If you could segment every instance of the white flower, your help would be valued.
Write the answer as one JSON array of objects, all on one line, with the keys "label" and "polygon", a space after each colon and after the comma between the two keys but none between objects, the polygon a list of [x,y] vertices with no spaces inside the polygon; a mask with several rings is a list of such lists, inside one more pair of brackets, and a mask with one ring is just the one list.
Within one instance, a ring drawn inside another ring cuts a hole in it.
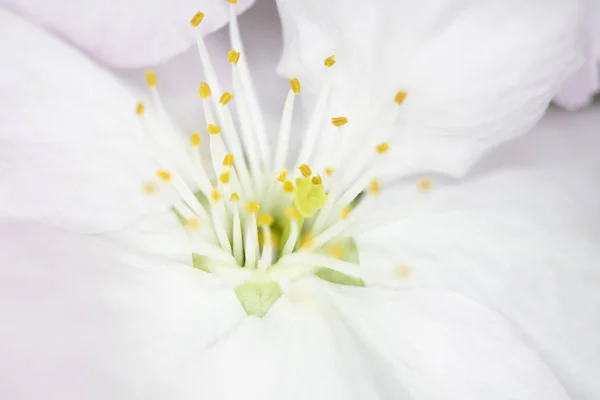
[{"label": "white flower", "polygon": [[[14,220],[2,223],[0,314],[1,389],[8,399],[58,395],[62,398],[224,398],[539,399],[594,398],[597,361],[589,352],[598,344],[593,310],[598,303],[597,244],[590,240],[599,233],[568,206],[597,168],[588,136],[572,141],[590,152],[578,152],[580,165],[562,173],[560,162],[541,157],[539,166],[486,171],[482,166],[465,184],[407,180],[401,186],[378,187],[378,162],[400,144],[384,112],[400,119],[409,112],[414,93],[402,87],[382,88],[390,97],[373,90],[377,114],[389,129],[356,131],[367,119],[352,107],[349,114],[330,114],[329,103],[320,103],[319,97],[341,93],[335,80],[352,70],[343,67],[344,50],[339,49],[338,65],[320,66],[329,75],[313,105],[319,121],[335,117],[329,129],[309,123],[297,153],[284,151],[286,140],[270,141],[263,126],[232,13],[232,45],[242,53],[230,52],[234,99],[223,98],[199,35],[198,42],[212,96],[204,84],[200,89],[208,134],[201,132],[200,154],[196,134],[182,136],[161,105],[154,74],[147,75],[156,106],[140,107],[120,83],[76,52],[6,12],[0,12],[0,30],[18,40],[0,44],[6,63],[2,81],[2,188],[0,207]],[[553,40],[540,57],[561,55],[554,68],[522,91],[515,105],[531,104],[532,109],[507,107],[477,120],[480,130],[494,125],[488,142],[452,163],[440,148],[433,152],[444,161],[413,166],[463,173],[481,150],[522,132],[538,118],[573,59],[568,38],[548,26],[533,43],[539,48],[542,36]],[[506,104],[496,101],[506,88],[498,84],[496,96],[477,96],[478,81],[463,104],[476,113]],[[479,128],[458,123],[445,139],[449,152],[482,139],[468,135]],[[424,123],[423,140],[432,145],[445,133]],[[293,79],[285,108],[290,111],[297,96],[305,96]],[[49,227],[45,223],[97,234],[89,236]],[[280,183],[282,156],[287,157],[288,173]],[[305,249],[298,245],[302,234],[314,234]],[[547,16],[552,21],[567,10],[555,10]],[[284,243],[298,244],[288,256]],[[240,125],[230,122],[229,113],[240,118]],[[290,117],[283,111],[284,133]],[[193,193],[197,188],[204,192],[198,201]],[[468,112],[453,103],[451,110]]]}]

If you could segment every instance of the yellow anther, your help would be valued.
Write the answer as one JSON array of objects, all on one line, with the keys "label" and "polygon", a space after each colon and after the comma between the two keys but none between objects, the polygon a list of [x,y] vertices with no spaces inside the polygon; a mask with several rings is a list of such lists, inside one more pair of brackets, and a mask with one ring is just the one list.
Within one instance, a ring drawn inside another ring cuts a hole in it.
[{"label": "yellow anther", "polygon": [[352,210],[352,208],[348,205],[341,209],[340,215],[342,219],[347,219],[349,216]]},{"label": "yellow anther", "polygon": [[334,126],[339,127],[345,125],[347,122],[348,124],[348,119],[345,117],[333,117],[332,119],[331,117],[331,122]]},{"label": "yellow anther", "polygon": [[333,55],[328,57],[324,60],[324,65],[327,67],[331,67],[336,63],[335,56]]},{"label": "yellow anther", "polygon": [[202,21],[205,15],[201,12],[197,12],[191,20],[190,23],[193,27],[197,27]]},{"label": "yellow anther", "polygon": [[156,176],[161,180],[165,182],[170,182],[172,178],[172,174],[168,171],[164,170],[159,170],[156,172]]},{"label": "yellow anther", "polygon": [[255,213],[259,211],[260,210],[260,206],[257,202],[253,201],[249,201],[246,205],[246,207],[247,211],[251,213]]},{"label": "yellow anther", "polygon": [[311,217],[314,213],[325,205],[327,199],[327,195],[322,184],[313,184],[310,177],[303,178],[297,178],[295,184],[293,205],[303,217],[307,218]]},{"label": "yellow anther", "polygon": [[283,184],[283,188],[284,192],[289,193],[293,193],[294,191],[294,185],[292,181],[288,180],[286,180]]},{"label": "yellow anther", "polygon": [[154,88],[157,84],[157,80],[154,71],[147,71],[146,74],[147,85],[152,88],[153,86]]},{"label": "yellow anther", "polygon": [[430,190],[432,186],[432,183],[430,179],[424,178],[425,179],[420,179],[417,183],[417,188],[422,192],[426,192]]},{"label": "yellow anther", "polygon": [[276,178],[278,181],[283,183],[285,180],[288,174],[288,170],[286,169],[282,169],[277,176],[277,178]]},{"label": "yellow anther", "polygon": [[209,124],[207,127],[207,132],[210,134],[220,134],[221,132],[221,128],[218,126],[213,124]]},{"label": "yellow anther", "polygon": [[309,177],[312,175],[312,171],[309,166],[305,164],[301,164],[299,167],[300,172],[301,172],[304,177]]},{"label": "yellow anther", "polygon": [[376,146],[376,149],[377,153],[382,154],[388,151],[390,147],[389,143],[385,142],[382,143]]},{"label": "yellow anther", "polygon": [[331,256],[336,258],[341,259],[344,253],[344,248],[342,244],[343,243],[338,242],[330,246],[327,250],[327,254]]},{"label": "yellow anther", "polygon": [[290,219],[297,220],[300,216],[297,210],[293,207],[289,207],[285,209],[284,214],[287,219]]},{"label": "yellow anther", "polygon": [[333,176],[336,170],[335,168],[326,168],[326,170],[325,171],[327,176],[329,177]]},{"label": "yellow anther", "polygon": [[298,79],[297,78],[293,78],[291,79],[290,80],[290,85],[291,89],[294,93],[295,94],[299,94],[301,89],[300,83]]},{"label": "yellow anther", "polygon": [[399,105],[400,105],[403,103],[407,96],[407,93],[404,91],[398,91],[394,99],[395,102]]},{"label": "yellow anther", "polygon": [[140,116],[144,113],[144,107],[143,103],[139,102],[138,102],[136,106],[136,113],[139,117]]},{"label": "yellow anther", "polygon": [[195,231],[201,228],[201,224],[200,220],[196,218],[191,218],[193,219],[187,219],[184,224],[184,227],[187,229]]},{"label": "yellow anther", "polygon": [[273,224],[274,220],[273,216],[270,214],[261,214],[257,219],[257,225],[260,226],[270,226]]},{"label": "yellow anther", "polygon": [[409,265],[399,265],[395,270],[395,275],[398,277],[403,279],[408,278],[413,274],[413,268]]},{"label": "yellow anther", "polygon": [[314,236],[311,232],[304,234],[300,239],[299,244],[300,242],[300,247],[305,249],[311,247],[313,243],[314,237]]},{"label": "yellow anther", "polygon": [[228,53],[228,61],[233,64],[235,65],[238,63],[240,55],[240,52],[238,52],[234,50],[230,50]]},{"label": "yellow anther", "polygon": [[216,203],[217,202],[220,200],[221,196],[220,192],[216,189],[213,189],[211,193],[211,200]]},{"label": "yellow anther", "polygon": [[376,195],[379,194],[380,190],[380,184],[379,180],[375,179],[373,179],[370,183],[368,188],[368,192],[372,195]]},{"label": "yellow anther", "polygon": [[219,177],[220,182],[223,184],[228,184],[230,180],[230,172],[228,171],[224,171],[226,172],[221,173]]},{"label": "yellow anther", "polygon": [[219,102],[223,105],[225,105],[234,97],[232,93],[225,91],[220,98]]},{"label": "yellow anther", "polygon": [[317,176],[313,176],[311,180],[314,185],[321,185],[322,183],[322,179],[320,175],[315,175]]},{"label": "yellow anther", "polygon": [[233,192],[231,195],[229,200],[233,202],[235,202],[239,201],[240,198],[238,193],[237,192]]},{"label": "yellow anther", "polygon": [[224,157],[223,162],[223,166],[228,167],[232,167],[234,162],[234,157],[232,153],[227,153]]},{"label": "yellow anther", "polygon": [[238,0],[226,0],[231,4],[237,4]]},{"label": "yellow anther", "polygon": [[199,133],[195,132],[191,134],[191,145],[194,147],[199,147],[201,144],[201,137]]},{"label": "yellow anther", "polygon": [[199,88],[199,95],[204,99],[208,98],[211,94],[211,90],[209,85],[206,82],[202,81]]},{"label": "yellow anther", "polygon": [[151,182],[148,182],[143,185],[143,191],[145,195],[152,195],[156,193],[158,189],[157,185],[155,183]]}]

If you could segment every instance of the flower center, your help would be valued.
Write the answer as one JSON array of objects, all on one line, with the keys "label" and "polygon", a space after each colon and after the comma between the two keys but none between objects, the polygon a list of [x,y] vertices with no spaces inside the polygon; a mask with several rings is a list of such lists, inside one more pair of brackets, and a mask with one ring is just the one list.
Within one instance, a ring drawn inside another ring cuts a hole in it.
[{"label": "flower center", "polygon": [[[335,136],[325,144],[316,145],[326,119],[326,102],[331,88],[330,71],[336,62],[334,55],[324,59],[326,76],[294,160],[289,143],[295,97],[302,93],[299,79],[292,79],[281,117],[280,130],[275,149],[271,149],[252,81],[244,58],[233,0],[230,6],[230,36],[233,49],[227,53],[233,76],[233,93],[219,90],[219,83],[200,31],[196,30],[198,49],[207,81],[200,84],[199,93],[206,122],[205,132],[192,132],[187,142],[181,141],[164,108],[157,87],[157,78],[152,70],[146,75],[155,108],[163,125],[173,132],[154,126],[148,119],[141,102],[136,110],[146,128],[148,142],[158,164],[155,178],[144,185],[145,194],[164,193],[190,238],[193,267],[231,281],[243,307],[249,315],[263,316],[294,280],[310,274],[337,284],[365,286],[358,265],[358,252],[352,236],[379,221],[369,210],[373,197],[380,192],[380,184],[375,175],[379,159],[391,148],[386,141],[351,148],[347,142],[345,128],[349,121],[345,116],[329,118]],[[398,106],[404,102],[407,93],[399,90],[394,99]],[[190,24],[197,28],[205,16],[197,12]],[[199,151],[208,136],[209,154]],[[223,93],[217,98],[212,92]]]}]

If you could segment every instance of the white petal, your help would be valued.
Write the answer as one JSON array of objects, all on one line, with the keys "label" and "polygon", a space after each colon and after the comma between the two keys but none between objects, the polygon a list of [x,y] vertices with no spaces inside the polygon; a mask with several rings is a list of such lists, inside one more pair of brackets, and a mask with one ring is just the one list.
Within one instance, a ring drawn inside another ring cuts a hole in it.
[{"label": "white petal", "polygon": [[[495,313],[464,297],[447,292],[431,290],[390,291],[386,290],[343,287],[331,286],[330,295],[332,300],[342,313],[347,325],[369,350],[387,364],[389,369],[381,372],[392,374],[413,399],[428,400],[462,399],[466,400],[543,399],[569,399],[561,385],[519,332],[514,329],[511,323]],[[396,398],[390,392],[386,398]]]},{"label": "white petal", "polygon": [[154,201],[142,195],[142,184],[152,177],[157,167],[146,154],[141,140],[144,130],[135,112],[137,100],[114,78],[76,51],[6,11],[0,11],[0,35],[12,38],[0,42],[2,61],[0,68],[0,139],[2,143],[0,159],[0,212],[15,216],[76,229],[94,231],[119,228],[139,218],[150,210],[164,209],[163,203]]},{"label": "white petal", "polygon": [[[598,158],[600,111],[597,107],[575,116],[564,111],[550,114],[531,135],[491,155],[486,165],[481,165],[473,177],[461,183],[448,183],[435,186],[419,208],[403,220],[357,238],[362,264],[383,273],[374,278],[376,284],[409,287],[423,286],[450,289],[466,295],[503,314],[519,326],[574,398],[595,399],[600,396],[600,386],[597,382],[600,360],[596,349],[600,348],[598,309],[600,305],[600,271],[597,267],[600,256],[600,194],[597,183],[600,178],[600,167]],[[382,202],[402,206],[402,197],[393,197],[411,190],[405,188],[389,194]]]},{"label": "white petal", "polygon": [[556,103],[565,108],[571,110],[575,110],[581,108],[590,104],[594,95],[600,91],[600,3],[596,0],[588,0],[583,2],[585,13],[584,19],[581,27],[580,42],[586,56],[585,64],[572,76],[566,81],[564,87],[555,99]]},{"label": "white petal", "polygon": [[482,1],[459,5],[452,1],[424,2],[385,0],[349,6],[345,1],[320,2],[279,0],[285,47],[279,70],[286,76],[296,76],[314,88],[319,86],[323,70],[323,58],[334,52],[338,61],[333,71],[337,84],[332,101],[332,115],[346,115],[356,128],[354,133],[363,147],[369,139],[381,140],[381,132],[389,132],[377,125],[383,111],[394,107],[393,99],[397,90],[405,90],[408,94],[394,128],[390,172],[406,174],[425,168],[460,176],[484,153],[497,144],[527,132],[541,116],[562,82],[581,62],[576,51],[578,4],[569,0],[556,0],[549,6],[547,0],[521,1]]},{"label": "white petal", "polygon": [[101,238],[61,232],[36,225],[3,221],[0,225],[0,368],[0,390],[4,398],[17,399],[43,398],[58,392],[63,399],[166,399],[179,390],[180,377],[186,373],[190,354],[196,355],[217,342],[240,324],[245,316],[232,290],[218,287],[207,275],[188,266],[169,263],[124,249]]},{"label": "white petal", "polygon": [[[194,42],[194,33],[189,22],[197,11],[202,11],[209,17],[200,25],[204,33],[210,33],[224,26],[228,21],[228,10],[229,4],[225,1],[203,0],[155,0],[151,1],[139,0],[119,2],[109,2],[101,0],[88,1],[75,4],[67,0],[49,2],[42,0],[2,0],[0,3],[15,11],[24,17],[40,24],[78,46],[100,61],[118,67],[135,67],[159,63],[188,49]],[[253,4],[254,0],[239,0],[237,8],[241,13]]]}]

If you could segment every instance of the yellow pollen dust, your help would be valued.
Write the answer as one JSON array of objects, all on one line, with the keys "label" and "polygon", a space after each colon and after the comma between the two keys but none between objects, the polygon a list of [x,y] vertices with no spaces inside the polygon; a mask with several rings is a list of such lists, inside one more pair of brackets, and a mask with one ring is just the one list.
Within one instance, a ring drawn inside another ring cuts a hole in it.
[{"label": "yellow pollen dust", "polygon": [[260,210],[260,206],[257,202],[253,201],[249,201],[246,205],[246,207],[247,211],[251,213],[255,213],[259,211]]},{"label": "yellow pollen dust", "polygon": [[389,143],[385,142],[382,143],[376,146],[376,149],[377,153],[382,154],[388,151],[390,147]]},{"label": "yellow pollen dust", "polygon": [[299,94],[301,89],[299,80],[297,78],[294,78],[290,79],[290,87],[294,94]]},{"label": "yellow pollen dust", "polygon": [[352,208],[348,205],[341,209],[340,216],[343,219],[347,219],[349,216],[352,210]]},{"label": "yellow pollen dust", "polygon": [[284,192],[289,193],[293,193],[294,191],[294,185],[292,181],[288,180],[287,179],[284,183],[283,181],[283,188]]},{"label": "yellow pollen dust", "polygon": [[288,174],[288,170],[286,169],[282,169],[277,176],[277,178],[276,178],[278,181],[283,183],[285,181]]},{"label": "yellow pollen dust", "polygon": [[234,155],[231,153],[227,153],[224,157],[223,162],[223,166],[228,167],[232,167],[234,162]]},{"label": "yellow pollen dust", "polygon": [[333,176],[336,170],[335,168],[326,168],[326,170],[325,171],[327,176],[329,177]]},{"label": "yellow pollen dust", "polygon": [[144,107],[143,103],[139,102],[138,102],[136,106],[136,113],[139,117],[140,116],[144,113]]},{"label": "yellow pollen dust", "polygon": [[417,183],[417,188],[422,192],[427,192],[431,189],[432,185],[432,181],[430,179],[424,178],[425,179],[420,179]]},{"label": "yellow pollen dust", "polygon": [[297,210],[293,207],[289,207],[285,209],[284,214],[287,219],[293,220],[297,220],[299,217],[300,216]]},{"label": "yellow pollen dust", "polygon": [[318,185],[322,184],[322,179],[320,175],[317,175],[312,177],[311,181],[314,185]]},{"label": "yellow pollen dust", "polygon": [[230,180],[230,172],[228,171],[224,171],[226,172],[221,173],[219,177],[220,182],[223,184],[228,184]]},{"label": "yellow pollen dust", "polygon": [[380,184],[379,180],[375,179],[373,179],[370,183],[368,188],[368,192],[372,195],[376,195],[380,193],[381,187],[380,189]]},{"label": "yellow pollen dust", "polygon": [[341,259],[344,253],[344,248],[342,244],[338,242],[338,243],[333,244],[332,246],[327,249],[327,254],[335,258]]},{"label": "yellow pollen dust", "polygon": [[210,134],[220,134],[221,132],[221,128],[218,126],[213,124],[209,124],[207,127],[207,132]]},{"label": "yellow pollen dust", "polygon": [[145,195],[152,195],[156,193],[158,189],[157,185],[155,183],[151,182],[148,182],[143,185],[143,191]]},{"label": "yellow pollen dust", "polygon": [[305,248],[309,248],[312,246],[314,238],[314,235],[311,233],[305,233],[300,239],[300,248],[307,249]]},{"label": "yellow pollen dust", "polygon": [[199,88],[199,95],[204,99],[208,98],[211,94],[211,90],[209,85],[206,82],[202,81]]},{"label": "yellow pollen dust", "polygon": [[348,119],[345,117],[333,117],[332,119],[331,117],[331,122],[334,126],[339,127],[345,125],[347,122],[348,124]]},{"label": "yellow pollen dust", "polygon": [[154,71],[147,71],[146,74],[147,85],[151,88],[156,86],[157,84],[157,80]]},{"label": "yellow pollen dust", "polygon": [[165,182],[170,182],[172,178],[172,176],[170,172],[165,170],[159,170],[156,172],[156,176],[161,180]]},{"label": "yellow pollen dust", "polygon": [[273,216],[270,214],[262,214],[257,218],[257,222],[258,226],[270,226],[273,224],[274,220]]},{"label": "yellow pollen dust", "polygon": [[197,12],[194,16],[190,21],[190,23],[193,27],[197,27],[202,21],[205,15],[201,12]]},{"label": "yellow pollen dust", "polygon": [[327,67],[331,67],[336,63],[335,56],[333,55],[328,57],[324,60],[324,65]]},{"label": "yellow pollen dust", "polygon": [[305,164],[301,164],[299,167],[300,172],[301,172],[304,177],[308,177],[312,175],[312,171],[309,166]]},{"label": "yellow pollen dust", "polygon": [[199,147],[201,144],[201,137],[199,133],[195,132],[191,134],[191,145],[194,147]]},{"label": "yellow pollen dust", "polygon": [[211,193],[211,200],[216,203],[217,202],[220,200],[221,196],[220,192],[216,189],[213,189]]},{"label": "yellow pollen dust", "polygon": [[241,53],[234,50],[230,50],[228,53],[228,61],[233,64],[236,65],[237,65]]},{"label": "yellow pollen dust", "polygon": [[404,91],[398,91],[394,99],[395,102],[399,105],[400,105],[403,103],[407,96],[407,93]]},{"label": "yellow pollen dust", "polygon": [[399,265],[395,270],[395,275],[400,278],[404,279],[409,277],[413,274],[413,270],[411,266],[409,265]]},{"label": "yellow pollen dust", "polygon": [[189,230],[195,231],[199,229],[200,229],[201,225],[200,220],[196,218],[192,218],[194,219],[187,219],[184,224],[185,228],[186,228]]},{"label": "yellow pollen dust", "polygon": [[237,192],[233,192],[231,195],[229,200],[232,202],[235,202],[239,201],[240,198],[238,193]]},{"label": "yellow pollen dust", "polygon": [[220,98],[219,102],[223,105],[225,105],[234,97],[232,93],[225,91]]}]

